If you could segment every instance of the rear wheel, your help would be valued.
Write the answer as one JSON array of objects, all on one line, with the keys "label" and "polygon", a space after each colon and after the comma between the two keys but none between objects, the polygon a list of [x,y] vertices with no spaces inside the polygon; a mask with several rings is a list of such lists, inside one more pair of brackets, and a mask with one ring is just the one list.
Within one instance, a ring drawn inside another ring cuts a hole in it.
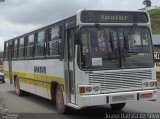
[{"label": "rear wheel", "polygon": [[112,104],[110,105],[112,109],[117,111],[123,109],[125,107],[126,103],[120,103],[116,104]]},{"label": "rear wheel", "polygon": [[62,90],[60,85],[58,85],[56,89],[56,103],[57,111],[60,113],[68,113],[68,108],[64,103],[63,91]]},{"label": "rear wheel", "polygon": [[15,89],[16,93],[18,96],[22,96],[23,95],[23,91],[21,89],[20,91],[20,86],[18,77],[16,77],[15,82]]}]

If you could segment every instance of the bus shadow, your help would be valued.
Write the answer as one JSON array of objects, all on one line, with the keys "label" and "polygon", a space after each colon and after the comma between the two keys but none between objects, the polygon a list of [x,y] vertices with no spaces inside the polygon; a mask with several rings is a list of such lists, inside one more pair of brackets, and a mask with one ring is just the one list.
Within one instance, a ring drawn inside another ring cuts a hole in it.
[{"label": "bus shadow", "polygon": [[[19,98],[23,98],[29,101],[30,103],[30,101],[35,104],[38,105],[39,105],[53,111],[52,112],[54,113],[49,112],[48,114],[46,113],[39,112],[43,115],[42,117],[49,114],[52,118],[58,116],[62,117],[63,118],[68,117],[72,119],[72,118],[75,119],[86,119],[90,118],[95,119],[99,119],[103,118],[104,119],[106,116],[106,114],[111,114],[115,113],[119,114],[122,113],[126,113],[123,110],[119,111],[115,111],[110,108],[109,105],[101,106],[86,107],[80,110],[73,109],[69,108],[69,113],[65,114],[60,114],[56,111],[56,107],[55,102],[49,100],[39,96],[33,94],[27,93],[28,94],[21,97]],[[10,94],[15,95],[15,91],[9,91]],[[34,113],[32,112],[27,112],[30,113]]]},{"label": "bus shadow", "polygon": [[103,118],[103,119],[107,116],[105,115],[114,114],[118,114],[125,113],[123,110],[119,111],[112,110],[108,105],[104,106],[99,106],[87,107],[83,109],[79,110],[71,109],[71,112],[67,115],[74,118],[81,118],[86,119],[90,118],[95,119],[99,119]]},{"label": "bus shadow", "polygon": [[[47,108],[47,110],[53,110],[48,113],[52,112],[56,112],[56,107],[54,101],[49,100],[45,98],[32,94],[27,92],[28,93],[24,93],[26,94],[22,96],[18,96],[16,95],[15,91],[9,91],[10,94],[13,95],[17,96],[17,97],[22,98],[26,100],[28,101],[26,102],[31,102],[36,105],[39,105],[44,108]],[[29,112],[27,113],[31,113],[33,112]],[[42,113],[41,111],[40,113]]]}]

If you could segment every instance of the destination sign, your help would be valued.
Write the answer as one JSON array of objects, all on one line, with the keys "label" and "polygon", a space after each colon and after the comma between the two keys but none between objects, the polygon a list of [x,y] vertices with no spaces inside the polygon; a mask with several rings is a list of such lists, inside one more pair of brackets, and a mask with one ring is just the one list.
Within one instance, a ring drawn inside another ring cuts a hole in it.
[{"label": "destination sign", "polygon": [[148,17],[146,13],[142,12],[128,12],[112,11],[83,11],[81,14],[81,22],[86,23],[148,23]]}]

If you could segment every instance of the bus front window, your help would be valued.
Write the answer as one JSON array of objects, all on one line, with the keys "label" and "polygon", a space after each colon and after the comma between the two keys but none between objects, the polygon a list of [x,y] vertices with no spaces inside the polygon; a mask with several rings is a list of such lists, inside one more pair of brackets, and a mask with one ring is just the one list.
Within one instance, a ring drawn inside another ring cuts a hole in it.
[{"label": "bus front window", "polygon": [[115,69],[126,68],[130,68],[141,67],[139,68],[146,67],[152,67],[153,65],[153,59],[152,54],[151,41],[150,34],[148,28],[140,27],[134,28],[130,34],[129,32],[131,27],[103,27],[102,29],[98,29],[94,27],[85,27],[81,29],[81,43],[80,47],[81,51],[81,62],[80,64],[82,69]]},{"label": "bus front window", "polygon": [[153,67],[153,56],[151,40],[150,34],[148,29],[146,28],[135,28],[133,32],[126,37],[128,43],[127,44],[127,53],[126,57],[124,54],[124,56],[122,55],[123,59],[122,57],[122,67],[126,68],[139,67]]}]

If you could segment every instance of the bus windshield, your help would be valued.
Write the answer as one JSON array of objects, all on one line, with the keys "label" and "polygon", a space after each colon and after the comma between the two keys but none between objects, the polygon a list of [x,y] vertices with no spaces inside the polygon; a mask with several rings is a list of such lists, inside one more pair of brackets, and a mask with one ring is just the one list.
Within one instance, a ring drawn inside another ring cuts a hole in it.
[{"label": "bus windshield", "polygon": [[141,27],[137,26],[132,28],[132,26],[126,27],[104,27],[104,26],[100,28],[94,27],[85,27],[81,28],[80,45],[80,49],[81,53],[80,57],[80,67],[83,69],[94,69],[92,70],[99,69],[110,69],[131,68],[146,68],[153,67],[153,55],[152,50],[150,30],[146,27]]}]

